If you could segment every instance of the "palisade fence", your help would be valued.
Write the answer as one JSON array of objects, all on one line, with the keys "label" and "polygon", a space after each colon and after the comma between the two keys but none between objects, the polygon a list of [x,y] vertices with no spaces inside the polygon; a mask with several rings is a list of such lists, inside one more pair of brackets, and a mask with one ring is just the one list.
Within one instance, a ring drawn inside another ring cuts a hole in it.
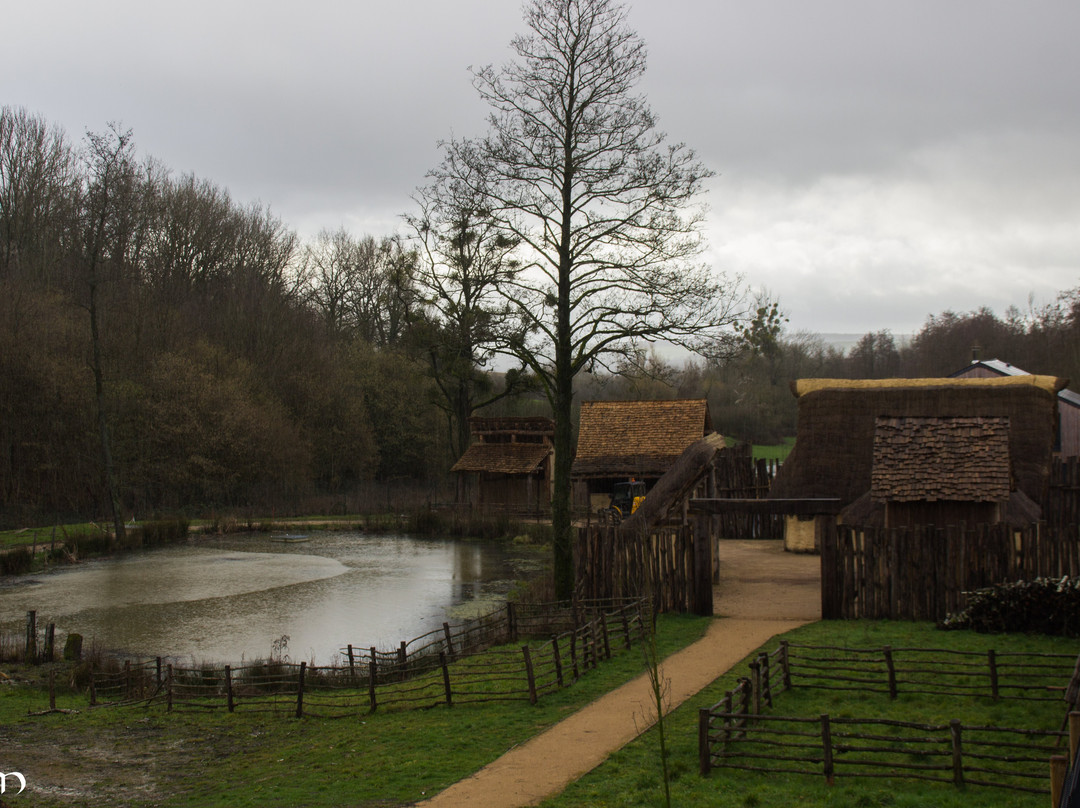
[{"label": "palisade fence", "polygon": [[965,607],[968,592],[1000,582],[1080,575],[1080,529],[1076,524],[1044,523],[1021,529],[1002,524],[959,525],[946,527],[922,526],[907,528],[864,528],[840,525],[828,519],[821,539],[822,615],[825,619],[844,618],[939,620]]},{"label": "palisade fence", "polygon": [[[782,461],[773,459],[753,459],[752,448],[748,443],[721,450],[715,464],[715,497],[730,499],[766,499]],[[755,539],[776,540],[783,539],[785,519],[783,515],[771,513],[751,513],[725,512],[718,515],[718,535],[726,539]]]},{"label": "palisade fence", "polygon": [[686,612],[712,615],[712,568],[701,568],[695,553],[695,534],[692,525],[661,527],[646,535],[630,534],[616,526],[594,525],[578,529],[575,557],[577,595],[582,598],[601,599],[620,599],[641,597],[648,593],[658,612]]},{"label": "palisade fence", "polygon": [[796,687],[888,695],[893,700],[901,694],[1061,701],[1066,710],[1075,707],[1080,677],[1080,658],[1062,654],[985,653],[932,649],[898,648],[855,649],[782,643],[775,651],[760,653],[750,665],[750,672],[720,702],[699,711],[699,769],[704,777],[715,768],[823,776],[831,784],[836,776],[913,779],[987,786],[1048,794],[1048,762],[1068,734],[1061,729],[974,726],[951,720],[930,724],[869,717],[787,716],[765,713],[778,694]]},{"label": "palisade fence", "polygon": [[650,630],[650,604],[637,600],[525,605],[511,603],[477,619],[442,627],[390,650],[349,645],[342,649],[343,664],[326,667],[275,659],[244,665],[180,665],[166,660],[128,661],[107,670],[91,669],[86,689],[92,707],[163,705],[168,711],[260,711],[327,718],[354,716],[379,710],[504,701],[528,701],[534,704],[544,695],[566,687],[622,649],[629,649]]}]

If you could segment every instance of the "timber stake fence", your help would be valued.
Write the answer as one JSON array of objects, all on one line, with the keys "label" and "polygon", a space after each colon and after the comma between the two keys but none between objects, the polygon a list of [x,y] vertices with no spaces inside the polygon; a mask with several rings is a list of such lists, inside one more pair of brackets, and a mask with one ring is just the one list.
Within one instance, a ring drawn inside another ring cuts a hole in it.
[{"label": "timber stake fence", "polygon": [[434,706],[523,700],[535,704],[543,696],[568,686],[622,649],[629,649],[649,631],[649,602],[640,601],[529,605],[511,604],[478,619],[440,628],[389,651],[348,645],[343,651],[346,663],[325,667],[274,659],[241,666],[221,665],[182,666],[166,659],[123,662],[107,671],[91,668],[86,689],[91,707],[164,706],[167,711],[260,711],[327,718],[352,716],[388,709],[420,709]]},{"label": "timber stake fence", "polygon": [[1057,700],[1074,709],[1080,680],[1080,658],[1062,654],[1008,654],[896,648],[855,649],[782,643],[776,650],[759,654],[750,665],[750,676],[744,677],[717,703],[698,712],[699,770],[704,777],[715,768],[823,776],[830,785],[839,772],[846,777],[891,777],[996,787],[1036,793],[1048,793],[1047,763],[1067,735],[1063,730],[964,725],[958,720],[935,723],[906,722],[873,717],[785,716],[764,713],[778,694],[796,687],[884,694],[895,700],[900,694],[983,696],[995,699]]}]

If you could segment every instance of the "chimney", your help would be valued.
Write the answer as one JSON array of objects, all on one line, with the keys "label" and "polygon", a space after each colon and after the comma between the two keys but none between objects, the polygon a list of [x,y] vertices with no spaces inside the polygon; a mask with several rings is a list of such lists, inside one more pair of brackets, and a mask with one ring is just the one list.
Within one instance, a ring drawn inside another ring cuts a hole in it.
[{"label": "chimney", "polygon": [[981,350],[981,346],[976,342],[972,347],[972,358],[971,360],[972,364],[978,363],[980,359],[979,355]]}]

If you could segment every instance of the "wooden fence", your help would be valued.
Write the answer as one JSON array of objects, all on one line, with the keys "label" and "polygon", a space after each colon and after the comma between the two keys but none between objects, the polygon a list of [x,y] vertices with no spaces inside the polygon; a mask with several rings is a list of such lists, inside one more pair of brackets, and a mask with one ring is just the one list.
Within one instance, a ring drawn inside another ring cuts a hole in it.
[{"label": "wooden fence", "polygon": [[[347,646],[347,663],[329,668],[274,659],[244,666],[181,666],[162,659],[126,663],[109,671],[91,671],[87,692],[92,706],[164,705],[168,711],[266,711],[298,716],[344,717],[384,710],[499,701],[527,701],[534,703],[544,695],[569,685],[622,648],[629,649],[648,627],[647,604],[635,601],[622,603],[535,606],[502,609],[477,621],[441,629],[391,651]],[[531,636],[554,625],[568,627],[545,640],[517,645],[518,636]]]},{"label": "wooden fence", "polygon": [[1080,529],[1074,524],[1066,527],[1043,524],[1020,530],[1004,525],[983,525],[939,527],[929,526],[890,529],[837,526],[827,519],[822,535],[821,555],[822,616],[827,619],[847,618],[939,620],[964,608],[968,591],[1007,581],[1080,574]]},{"label": "wooden fence", "polygon": [[1039,728],[1011,728],[965,725],[957,720],[933,724],[898,721],[878,718],[783,716],[762,713],[776,695],[794,687],[815,687],[883,694],[989,695],[994,698],[1047,699],[1047,683],[1071,693],[1076,689],[1080,660],[1070,655],[974,653],[934,649],[852,649],[782,643],[774,652],[759,654],[751,665],[751,676],[743,678],[720,702],[699,711],[699,768],[703,777],[716,767],[824,776],[830,784],[835,776],[892,777],[989,786],[1047,794],[1047,761],[1057,752],[1066,732]]},{"label": "wooden fence", "polygon": [[575,554],[577,596],[583,600],[640,598],[649,597],[658,612],[687,612],[712,615],[712,564],[703,563],[695,539],[695,528],[689,525],[656,528],[650,535],[636,535],[612,526],[591,526],[579,529]]},{"label": "wooden fence", "polygon": [[[715,497],[727,499],[766,499],[780,464],[779,460],[753,459],[750,445],[726,448],[720,452],[715,465]],[[781,514],[767,513],[723,512],[718,514],[719,536],[726,539],[784,539],[784,518]]]},{"label": "wooden fence", "polygon": [[1042,504],[1044,517],[1048,522],[1056,527],[1080,524],[1080,457],[1062,458],[1054,459],[1046,498]]}]

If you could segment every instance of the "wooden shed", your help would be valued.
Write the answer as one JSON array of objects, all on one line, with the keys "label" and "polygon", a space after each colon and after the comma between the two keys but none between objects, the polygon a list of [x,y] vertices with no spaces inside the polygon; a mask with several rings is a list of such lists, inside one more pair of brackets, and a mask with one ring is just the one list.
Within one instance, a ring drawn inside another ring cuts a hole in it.
[{"label": "wooden shed", "polygon": [[[841,523],[872,526],[1009,522],[1020,526],[1036,520],[1048,484],[1056,432],[1056,394],[1064,383],[1055,377],[1026,375],[1006,378],[850,380],[809,379],[795,382],[792,389],[799,401],[796,446],[773,480],[770,499],[839,498]],[[812,550],[816,533],[812,516],[789,517],[784,540],[790,549]]]},{"label": "wooden shed", "polygon": [[[1058,418],[1058,428],[1055,451],[1061,458],[1080,457],[1080,394],[1064,388],[1057,392]],[[951,374],[949,378],[994,378],[1032,375],[1025,371],[999,359],[983,360],[975,358],[970,364]]]},{"label": "wooden shed", "polygon": [[607,506],[614,483],[634,478],[645,481],[649,487],[672,467],[688,446],[714,430],[706,399],[651,401],[587,401],[582,403],[577,450],[571,472],[574,488],[574,506],[592,511]]},{"label": "wooden shed", "polygon": [[458,477],[458,501],[482,508],[517,510],[542,510],[550,504],[553,479],[554,421],[546,417],[522,417],[500,418],[472,417],[469,422],[473,442],[450,470]]}]

